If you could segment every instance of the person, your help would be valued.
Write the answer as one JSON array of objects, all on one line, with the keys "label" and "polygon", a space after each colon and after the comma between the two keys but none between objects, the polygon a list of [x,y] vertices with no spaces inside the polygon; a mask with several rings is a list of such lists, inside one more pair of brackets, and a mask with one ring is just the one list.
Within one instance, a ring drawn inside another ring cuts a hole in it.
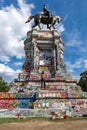
[{"label": "person", "polygon": [[50,12],[47,8],[46,5],[43,5],[43,12],[46,17],[47,15],[49,19],[50,17]]},{"label": "person", "polygon": [[44,71],[42,71],[41,76],[41,88],[43,88],[43,86],[45,90],[45,77]]},{"label": "person", "polygon": [[20,92],[24,92],[24,83],[21,83],[23,84],[19,87],[18,94]]}]

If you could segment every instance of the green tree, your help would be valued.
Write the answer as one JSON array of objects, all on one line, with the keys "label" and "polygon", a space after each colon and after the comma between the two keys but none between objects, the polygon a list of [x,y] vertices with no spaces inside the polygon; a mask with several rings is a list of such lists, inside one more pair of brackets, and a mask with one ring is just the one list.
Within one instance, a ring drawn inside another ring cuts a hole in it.
[{"label": "green tree", "polygon": [[4,81],[2,77],[0,75],[0,92],[8,92],[10,87],[9,87],[8,83]]},{"label": "green tree", "polygon": [[85,71],[81,73],[80,76],[79,85],[80,85],[82,90],[86,92],[87,92],[87,71]]}]

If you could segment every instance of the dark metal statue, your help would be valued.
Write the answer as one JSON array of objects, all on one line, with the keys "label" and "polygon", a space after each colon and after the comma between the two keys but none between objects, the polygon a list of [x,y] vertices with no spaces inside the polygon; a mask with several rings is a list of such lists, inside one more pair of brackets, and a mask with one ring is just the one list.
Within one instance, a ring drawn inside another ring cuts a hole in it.
[{"label": "dark metal statue", "polygon": [[47,15],[49,19],[50,17],[50,12],[47,8],[46,5],[43,5],[43,12],[46,17]]},{"label": "dark metal statue", "polygon": [[34,22],[35,24],[31,27],[33,28],[37,26],[39,26],[39,27],[41,30],[40,23],[47,25],[47,28],[51,29],[52,26],[54,30],[56,28],[54,26],[56,22],[60,23],[62,19],[61,18],[61,17],[54,15],[50,15],[50,12],[47,10],[45,4],[43,7],[43,12],[45,13],[41,14],[37,14],[33,16],[30,16],[26,22],[24,23],[26,23],[30,22],[34,17]]}]

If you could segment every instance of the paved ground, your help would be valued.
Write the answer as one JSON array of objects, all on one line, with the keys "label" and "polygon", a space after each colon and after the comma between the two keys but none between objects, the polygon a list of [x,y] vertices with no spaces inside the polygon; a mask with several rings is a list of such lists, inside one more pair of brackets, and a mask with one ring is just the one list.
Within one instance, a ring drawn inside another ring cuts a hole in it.
[{"label": "paved ground", "polygon": [[87,120],[75,121],[66,121],[58,122],[44,121],[40,120],[42,121],[37,120],[39,121],[35,121],[23,122],[13,123],[9,123],[1,124],[0,126],[0,130],[87,130]]}]

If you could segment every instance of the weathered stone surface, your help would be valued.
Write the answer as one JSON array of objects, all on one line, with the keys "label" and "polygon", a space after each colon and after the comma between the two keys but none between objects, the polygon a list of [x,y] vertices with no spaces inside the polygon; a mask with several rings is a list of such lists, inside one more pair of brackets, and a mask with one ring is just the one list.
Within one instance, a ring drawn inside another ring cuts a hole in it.
[{"label": "weathered stone surface", "polygon": [[[57,30],[39,30],[33,29],[27,33],[27,38],[24,42],[25,58],[24,68],[29,68],[30,66],[30,72],[33,68],[33,72],[35,69],[35,71],[37,70],[37,73],[44,69],[44,71],[47,71],[48,69],[48,73],[50,73],[49,79],[50,78],[52,77],[52,73],[56,73],[54,75],[54,77],[62,76],[62,78],[65,78],[67,74],[65,62],[64,64],[64,42],[62,41],[60,33],[59,34]],[[40,55],[42,55],[43,52],[45,56],[44,56],[43,60],[41,60]],[[47,59],[46,52],[48,56],[49,54],[49,56]],[[40,71],[38,71],[39,68]]]}]

